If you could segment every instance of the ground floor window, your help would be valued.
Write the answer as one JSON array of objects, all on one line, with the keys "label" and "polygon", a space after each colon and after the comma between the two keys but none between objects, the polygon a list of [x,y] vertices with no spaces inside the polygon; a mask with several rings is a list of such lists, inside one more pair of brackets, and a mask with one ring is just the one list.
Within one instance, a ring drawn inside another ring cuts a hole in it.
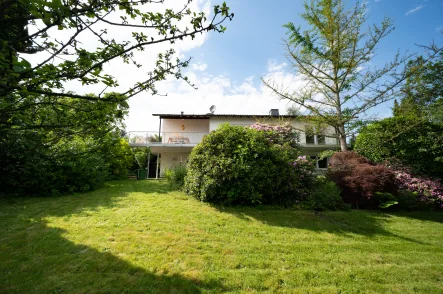
[{"label": "ground floor window", "polygon": [[314,161],[314,166],[319,169],[326,169],[328,166],[328,158],[319,159],[319,157],[317,155],[313,156],[315,155],[309,157]]}]

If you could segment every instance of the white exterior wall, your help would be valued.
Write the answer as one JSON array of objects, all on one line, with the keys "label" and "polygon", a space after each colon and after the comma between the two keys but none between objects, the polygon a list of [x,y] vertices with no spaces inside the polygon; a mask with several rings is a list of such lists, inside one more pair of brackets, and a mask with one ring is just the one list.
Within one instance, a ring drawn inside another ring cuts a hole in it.
[{"label": "white exterior wall", "polygon": [[205,134],[209,133],[209,119],[163,119],[162,134],[162,139],[163,143],[168,143],[169,137],[179,136],[187,137],[190,141],[190,143],[196,143],[200,142]]},{"label": "white exterior wall", "polygon": [[174,165],[176,164],[183,163],[187,162],[187,160],[190,154],[190,152],[162,152],[161,157],[160,172],[160,176],[163,176],[164,174],[165,169],[170,168]]}]

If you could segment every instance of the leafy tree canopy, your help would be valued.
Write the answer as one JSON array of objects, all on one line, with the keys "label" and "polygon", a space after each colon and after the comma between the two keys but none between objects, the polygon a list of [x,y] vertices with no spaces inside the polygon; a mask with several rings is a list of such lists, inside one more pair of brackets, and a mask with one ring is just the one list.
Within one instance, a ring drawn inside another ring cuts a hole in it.
[{"label": "leafy tree canopy", "polygon": [[[158,54],[154,67],[147,70],[146,80],[134,81],[133,85],[118,95],[102,95],[108,87],[118,86],[118,81],[104,70],[104,65],[115,59],[120,59],[137,67],[144,67],[142,61],[136,59],[134,52],[143,51],[148,47],[161,43],[173,44],[186,38],[194,39],[197,34],[210,31],[224,32],[222,22],[233,17],[225,3],[214,6],[213,17],[209,20],[204,13],[193,12],[189,7],[192,0],[185,1],[180,10],[166,9],[161,13],[163,1],[141,0],[56,0],[52,1],[38,0],[1,0],[0,7],[0,129],[24,125],[13,116],[44,105],[63,107],[63,97],[89,101],[108,101],[119,103],[143,91],[156,94],[155,84],[170,75],[190,83],[186,76],[182,75],[181,69],[187,66],[189,61],[176,58],[174,48]],[[84,85],[103,85],[103,91],[93,96],[74,93],[67,88],[68,81],[77,81]],[[114,37],[111,30],[115,27],[128,28],[127,40],[119,40]],[[60,40],[51,37],[51,31],[55,29],[66,31],[66,37]],[[41,61],[35,64],[30,63],[25,53],[41,55]],[[79,37],[89,33],[88,42],[80,42]],[[29,127],[37,127],[42,125],[37,122]]]}]

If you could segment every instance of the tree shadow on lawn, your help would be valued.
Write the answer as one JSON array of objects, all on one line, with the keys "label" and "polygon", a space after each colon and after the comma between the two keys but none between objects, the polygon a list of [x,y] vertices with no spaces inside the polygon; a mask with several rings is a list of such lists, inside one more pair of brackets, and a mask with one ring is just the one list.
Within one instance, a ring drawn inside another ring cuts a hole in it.
[{"label": "tree shadow on lawn", "polygon": [[241,219],[248,220],[252,218],[268,225],[275,226],[302,229],[317,232],[326,232],[341,235],[355,234],[369,237],[379,235],[398,238],[407,241],[424,245],[428,243],[391,233],[384,228],[384,224],[391,222],[391,215],[387,213],[359,210],[318,212],[289,209],[283,209],[268,207],[224,207],[216,206],[218,210],[232,214]]},{"label": "tree shadow on lawn", "polygon": [[[0,268],[0,293],[22,293],[26,292],[37,293],[59,292],[68,293],[200,293],[204,289],[212,291],[221,292],[226,290],[218,281],[212,280],[205,282],[195,279],[190,279],[178,274],[166,275],[161,272],[156,274],[140,267],[135,266],[115,256],[104,248],[100,251],[81,244],[76,244],[62,237],[64,230],[56,228],[51,228],[41,222],[26,222],[22,221],[22,232],[18,233],[16,237],[8,240],[1,245],[2,253]],[[161,270],[162,264],[157,266]]]},{"label": "tree shadow on lawn", "polygon": [[147,269],[135,266],[113,254],[108,247],[100,250],[81,244],[77,244],[63,237],[64,229],[48,227],[45,217],[68,216],[102,208],[118,207],[120,202],[130,193],[139,192],[165,194],[171,191],[164,183],[152,181],[135,181],[129,185],[127,181],[115,181],[106,183],[102,189],[95,191],[73,195],[54,197],[3,199],[0,202],[0,221],[4,227],[0,229],[0,293],[22,292],[45,293],[49,292],[100,293],[199,293],[204,290],[219,292],[227,290],[217,280],[202,281],[185,277],[178,274],[168,274],[162,271],[163,264],[159,264],[157,269]]}]

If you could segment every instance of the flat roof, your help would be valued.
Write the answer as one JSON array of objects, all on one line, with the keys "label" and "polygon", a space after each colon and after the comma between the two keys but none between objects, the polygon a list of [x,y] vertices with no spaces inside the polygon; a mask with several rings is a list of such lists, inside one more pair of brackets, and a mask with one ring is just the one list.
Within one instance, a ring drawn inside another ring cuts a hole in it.
[{"label": "flat roof", "polygon": [[269,118],[271,117],[276,118],[297,118],[301,116],[286,115],[272,116],[268,114],[269,115],[259,114],[213,114],[209,113],[207,114],[151,114],[154,116],[159,116],[160,118],[164,118],[195,119],[208,119],[212,117],[250,117]]}]

